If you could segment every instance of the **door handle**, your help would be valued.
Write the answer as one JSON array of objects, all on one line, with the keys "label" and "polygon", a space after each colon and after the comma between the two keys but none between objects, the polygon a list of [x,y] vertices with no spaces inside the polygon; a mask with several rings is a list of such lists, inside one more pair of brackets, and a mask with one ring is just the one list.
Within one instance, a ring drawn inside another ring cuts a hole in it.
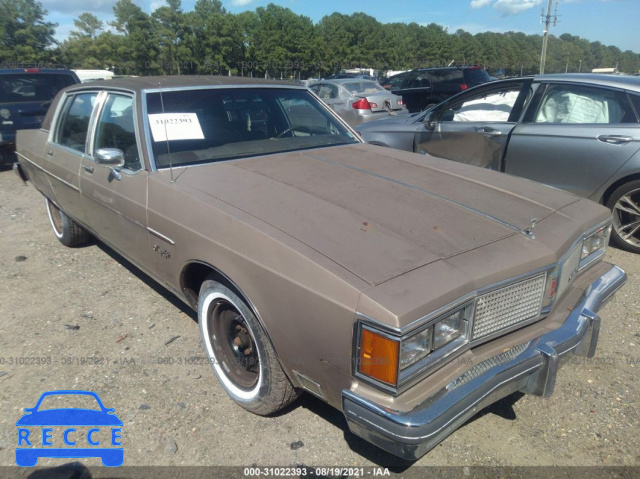
[{"label": "door handle", "polygon": [[54,150],[50,149],[46,151],[46,155],[51,157],[52,155],[53,157],[53,151]]},{"label": "door handle", "polygon": [[601,135],[596,138],[600,141],[611,144],[625,144],[630,142],[634,139],[628,136],[614,135]]},{"label": "door handle", "polygon": [[485,127],[478,127],[480,128],[476,128],[476,132],[477,132],[486,136],[494,137],[495,136],[499,136],[503,135],[501,130],[493,129]]},{"label": "door handle", "polygon": [[84,170],[88,173],[92,174],[94,171],[94,167],[91,165],[83,164],[82,166]]}]

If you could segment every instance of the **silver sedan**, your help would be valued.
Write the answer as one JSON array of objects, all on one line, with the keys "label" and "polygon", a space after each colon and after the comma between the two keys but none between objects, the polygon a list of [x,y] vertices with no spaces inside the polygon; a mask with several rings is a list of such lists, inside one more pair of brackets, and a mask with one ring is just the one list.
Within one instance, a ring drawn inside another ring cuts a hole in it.
[{"label": "silver sedan", "polygon": [[376,119],[384,118],[407,112],[402,97],[389,92],[376,82],[362,79],[335,79],[333,80],[323,80],[312,84],[308,87],[349,124],[353,126]]},{"label": "silver sedan", "polygon": [[551,185],[604,204],[612,210],[614,218],[612,240],[617,246],[640,254],[640,77],[582,74],[561,74],[512,79],[488,83],[466,91],[447,100],[426,112],[408,117],[387,119],[357,127],[366,142],[435,156],[501,171]]}]

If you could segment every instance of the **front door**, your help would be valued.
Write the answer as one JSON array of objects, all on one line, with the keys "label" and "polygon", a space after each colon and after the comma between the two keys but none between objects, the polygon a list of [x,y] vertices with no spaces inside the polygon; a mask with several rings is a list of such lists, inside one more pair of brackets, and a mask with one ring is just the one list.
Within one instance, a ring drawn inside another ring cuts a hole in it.
[{"label": "front door", "polygon": [[[146,212],[148,172],[142,167],[138,137],[136,133],[133,96],[119,93],[108,93],[105,99],[93,131],[94,136],[90,144],[92,154],[83,159],[80,175],[80,181],[83,197],[85,215],[90,226],[104,241],[115,248],[128,259],[140,264],[148,253],[146,249],[148,238]],[[98,164],[95,160],[96,152],[103,148],[118,149],[124,154],[125,162],[122,167],[112,168]]]},{"label": "front door", "polygon": [[418,131],[415,138],[414,151],[452,160],[497,170],[502,169],[502,159],[511,132],[515,126],[524,103],[529,93],[530,79],[489,86],[465,95],[461,95],[441,105],[427,116],[424,128]]}]

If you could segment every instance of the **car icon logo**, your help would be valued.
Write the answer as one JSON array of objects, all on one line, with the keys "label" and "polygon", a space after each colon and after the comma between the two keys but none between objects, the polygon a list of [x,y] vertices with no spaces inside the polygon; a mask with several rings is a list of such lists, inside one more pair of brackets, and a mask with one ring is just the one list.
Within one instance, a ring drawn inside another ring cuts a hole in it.
[{"label": "car icon logo", "polygon": [[[121,430],[123,423],[114,413],[114,409],[105,407],[96,392],[80,390],[58,390],[43,393],[33,408],[25,408],[25,414],[17,421],[18,431],[18,445],[15,452],[17,466],[25,467],[35,466],[40,457],[57,458],[83,458],[100,457],[103,466],[114,467],[121,466],[124,461],[124,453],[121,444]],[[95,399],[96,409],[76,408],[65,408],[45,409],[41,407],[44,400],[53,395],[59,399],[66,399],[66,396],[80,396],[87,397]],[[64,444],[54,444],[55,440]],[[38,434],[37,428],[41,428]]]}]

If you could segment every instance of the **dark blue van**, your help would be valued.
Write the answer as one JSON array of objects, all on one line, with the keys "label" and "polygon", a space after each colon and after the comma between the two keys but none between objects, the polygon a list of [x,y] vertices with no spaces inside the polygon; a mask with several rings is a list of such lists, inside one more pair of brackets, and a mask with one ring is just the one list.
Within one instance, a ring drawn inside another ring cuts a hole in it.
[{"label": "dark blue van", "polygon": [[15,160],[15,143],[16,131],[22,129],[34,129],[39,127],[51,101],[62,88],[80,82],[76,74],[71,70],[26,68],[24,69],[0,69],[0,167],[12,164]]}]

